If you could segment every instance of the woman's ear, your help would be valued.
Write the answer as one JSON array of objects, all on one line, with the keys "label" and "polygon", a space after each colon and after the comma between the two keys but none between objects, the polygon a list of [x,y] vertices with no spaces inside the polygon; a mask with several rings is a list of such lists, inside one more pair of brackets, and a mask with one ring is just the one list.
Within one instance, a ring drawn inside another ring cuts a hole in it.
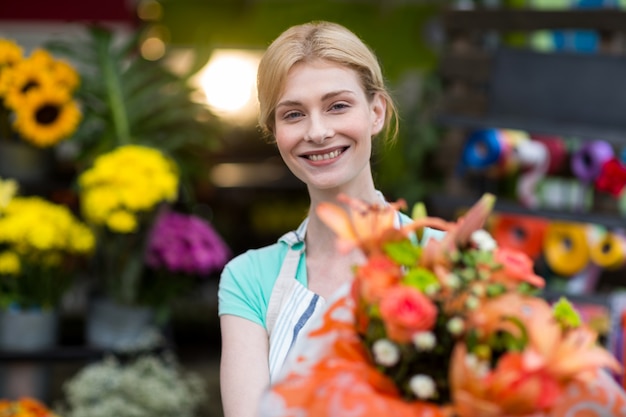
[{"label": "woman's ear", "polygon": [[374,136],[381,132],[383,128],[385,121],[387,103],[381,94],[377,93],[374,97],[371,103],[372,117],[372,136]]}]

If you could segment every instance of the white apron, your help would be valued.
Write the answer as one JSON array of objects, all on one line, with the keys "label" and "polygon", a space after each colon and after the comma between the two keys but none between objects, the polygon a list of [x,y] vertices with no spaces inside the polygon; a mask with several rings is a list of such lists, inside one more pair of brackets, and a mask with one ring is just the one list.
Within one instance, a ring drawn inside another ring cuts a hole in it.
[{"label": "white apron", "polygon": [[314,322],[314,317],[322,312],[325,303],[324,299],[307,288],[296,279],[296,274],[303,249],[293,249],[294,245],[303,241],[306,228],[306,220],[297,231],[290,233],[284,237],[288,242],[290,247],[284,260],[269,301],[266,319],[269,338],[269,359],[270,381],[274,381],[279,373],[290,349],[301,332],[306,332],[310,323]]}]

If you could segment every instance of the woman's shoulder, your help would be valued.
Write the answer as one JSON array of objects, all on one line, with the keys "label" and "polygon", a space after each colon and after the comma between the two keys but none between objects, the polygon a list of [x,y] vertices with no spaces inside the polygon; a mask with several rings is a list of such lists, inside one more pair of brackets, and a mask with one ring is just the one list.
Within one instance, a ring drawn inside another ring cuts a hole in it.
[{"label": "woman's shoulder", "polygon": [[236,270],[242,272],[247,271],[265,271],[274,269],[279,270],[287,250],[289,246],[282,242],[278,242],[262,247],[253,249],[249,249],[230,260],[224,269]]}]

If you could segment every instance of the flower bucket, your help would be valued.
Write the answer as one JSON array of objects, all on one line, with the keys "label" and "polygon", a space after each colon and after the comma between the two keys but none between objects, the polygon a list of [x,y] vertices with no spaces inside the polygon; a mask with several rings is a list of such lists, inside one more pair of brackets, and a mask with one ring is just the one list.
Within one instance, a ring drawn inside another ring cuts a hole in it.
[{"label": "flower bucket", "polygon": [[[58,344],[58,313],[54,310],[42,310],[38,309],[22,310],[17,308],[0,311],[0,350],[4,352],[10,352],[18,356],[22,353],[32,353],[52,348]],[[36,360],[25,360],[9,360],[0,362],[0,391],[4,397],[9,398],[29,397],[45,399],[49,395],[50,381],[50,364]]]},{"label": "flower bucket", "polygon": [[162,334],[156,323],[154,310],[148,307],[140,306],[123,305],[107,298],[99,298],[92,301],[86,321],[86,339],[89,346],[110,351],[122,352],[148,350],[158,346],[162,340]]},{"label": "flower bucket", "polygon": [[11,308],[11,309],[0,311],[0,350],[12,351],[30,352],[54,347],[57,343],[58,315],[55,310],[46,310],[36,309],[22,310],[18,308]]},{"label": "flower bucket", "polygon": [[33,185],[48,181],[53,168],[53,155],[51,149],[41,149],[24,142],[8,140],[0,137],[0,178],[12,178],[25,185]]}]

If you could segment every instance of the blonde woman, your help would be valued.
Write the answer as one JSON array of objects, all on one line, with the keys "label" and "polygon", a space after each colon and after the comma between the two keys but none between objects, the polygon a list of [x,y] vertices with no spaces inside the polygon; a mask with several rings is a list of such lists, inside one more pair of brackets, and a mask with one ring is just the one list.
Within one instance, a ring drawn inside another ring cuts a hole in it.
[{"label": "blonde woman", "polygon": [[[319,314],[329,296],[352,277],[351,268],[362,260],[359,254],[339,254],[335,249],[335,235],[316,217],[315,208],[322,202],[335,200],[340,193],[372,203],[385,204],[384,196],[375,188],[370,162],[373,142],[377,136],[393,141],[397,132],[397,113],[392,99],[385,85],[380,65],[374,53],[353,32],[338,24],[327,22],[313,22],[289,28],[269,46],[258,67],[259,124],[268,136],[273,137],[283,160],[296,177],[306,184],[310,200],[308,216],[297,229],[286,234],[275,244],[239,255],[227,265],[221,277],[219,291],[219,310],[222,340],[220,379],[223,409],[226,417],[247,417],[255,415],[260,396],[280,371],[285,357],[298,335],[303,334],[314,317]],[[398,212],[398,225],[411,219]]]}]

